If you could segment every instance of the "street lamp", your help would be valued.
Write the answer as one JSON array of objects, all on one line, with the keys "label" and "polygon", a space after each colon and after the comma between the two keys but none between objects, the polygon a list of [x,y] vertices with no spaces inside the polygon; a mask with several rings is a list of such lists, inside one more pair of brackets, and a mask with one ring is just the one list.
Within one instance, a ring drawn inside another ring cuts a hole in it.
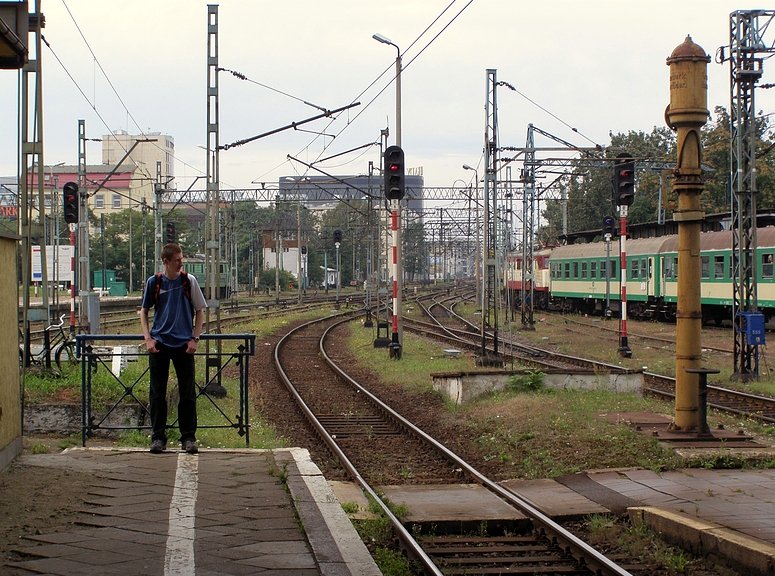
[{"label": "street lamp", "polygon": [[476,229],[476,245],[475,268],[475,277],[478,281],[475,281],[476,293],[476,300],[482,307],[482,314],[484,318],[484,309],[482,299],[481,301],[483,291],[478,280],[481,262],[481,258],[479,228],[479,192],[478,183],[479,181],[477,169],[467,164],[463,164],[462,168],[466,170],[471,170],[475,172],[475,189],[476,221],[475,225]]},{"label": "street lamp", "polygon": [[371,37],[381,43],[390,45],[396,48],[397,52],[396,63],[396,139],[396,146],[402,147],[401,128],[401,83],[402,59],[400,49],[397,45],[387,38],[379,34],[373,34]]}]

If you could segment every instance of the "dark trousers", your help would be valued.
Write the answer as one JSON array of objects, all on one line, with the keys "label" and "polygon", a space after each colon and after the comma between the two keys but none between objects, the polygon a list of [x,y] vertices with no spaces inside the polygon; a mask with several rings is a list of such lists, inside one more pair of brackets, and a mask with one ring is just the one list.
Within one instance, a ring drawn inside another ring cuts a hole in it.
[{"label": "dark trousers", "polygon": [[173,348],[157,343],[158,353],[149,354],[150,389],[149,396],[150,413],[152,429],[151,440],[161,440],[166,443],[166,425],[168,410],[166,397],[169,374],[170,360],[174,367],[179,386],[178,422],[181,435],[181,443],[188,439],[195,440],[197,426],[195,372],[195,359],[194,355],[186,353],[186,345],[178,348]]}]

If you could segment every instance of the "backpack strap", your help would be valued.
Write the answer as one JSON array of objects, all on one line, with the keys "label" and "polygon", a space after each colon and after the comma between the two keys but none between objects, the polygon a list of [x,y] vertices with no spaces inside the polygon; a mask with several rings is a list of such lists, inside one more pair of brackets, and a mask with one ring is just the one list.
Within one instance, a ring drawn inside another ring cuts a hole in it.
[{"label": "backpack strap", "polygon": [[154,294],[154,307],[158,306],[159,299],[161,287],[161,279],[162,273],[156,273],[154,283],[155,283]]},{"label": "backpack strap", "polygon": [[191,282],[189,278],[188,273],[183,270],[182,269],[180,273],[182,278],[182,286],[185,294],[189,302],[191,308],[192,318],[194,318],[195,314],[193,302],[191,296]]},{"label": "backpack strap", "polygon": [[[192,319],[195,315],[195,312],[193,302],[191,296],[191,282],[186,272],[181,269],[181,282],[186,298],[188,299],[192,315]],[[154,281],[154,307],[158,306],[159,299],[162,281],[162,273],[156,273]]]}]

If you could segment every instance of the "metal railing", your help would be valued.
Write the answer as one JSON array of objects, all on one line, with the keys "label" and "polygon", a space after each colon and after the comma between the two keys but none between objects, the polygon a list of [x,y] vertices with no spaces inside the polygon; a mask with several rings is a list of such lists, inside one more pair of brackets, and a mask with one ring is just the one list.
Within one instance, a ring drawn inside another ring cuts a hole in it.
[{"label": "metal railing", "polygon": [[[82,334],[76,336],[76,352],[81,368],[82,400],[82,446],[98,431],[139,430],[152,428],[142,423],[150,418],[150,408],[138,395],[138,388],[150,383],[149,369],[147,365],[139,376],[133,376],[131,382],[122,379],[121,372],[122,359],[130,357],[148,357],[146,351],[125,350],[126,344],[135,341],[143,341],[143,335],[130,335]],[[217,366],[216,370],[203,385],[196,381],[197,401],[206,400],[223,419],[224,423],[201,425],[197,428],[233,428],[243,437],[249,448],[249,410],[248,399],[249,356],[255,356],[255,334],[203,334],[199,340],[205,345],[194,355],[207,357],[207,366]],[[96,413],[93,406],[94,378],[101,367],[121,387],[118,399],[111,398],[106,410]],[[219,384],[222,373],[228,366],[236,366],[239,375],[238,392],[239,413],[232,417],[226,413],[223,402],[219,402],[224,390]],[[138,410],[139,416],[137,424],[122,424],[118,409],[123,409],[128,405]],[[177,424],[177,420],[167,424],[168,429],[175,428]],[[118,364],[113,360],[119,358]]]}]

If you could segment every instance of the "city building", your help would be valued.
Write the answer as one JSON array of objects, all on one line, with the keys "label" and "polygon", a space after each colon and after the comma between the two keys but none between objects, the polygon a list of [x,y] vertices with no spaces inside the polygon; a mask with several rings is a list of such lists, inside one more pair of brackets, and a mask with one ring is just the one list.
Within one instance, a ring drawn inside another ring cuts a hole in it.
[{"label": "city building", "polygon": [[171,189],[175,188],[174,156],[175,152],[174,139],[171,135],[164,135],[159,132],[153,132],[143,135],[131,135],[122,130],[117,130],[111,134],[102,136],[102,161],[104,165],[114,166],[123,159],[122,166],[133,166],[137,168],[138,173],[153,182],[160,182],[164,188]]}]

